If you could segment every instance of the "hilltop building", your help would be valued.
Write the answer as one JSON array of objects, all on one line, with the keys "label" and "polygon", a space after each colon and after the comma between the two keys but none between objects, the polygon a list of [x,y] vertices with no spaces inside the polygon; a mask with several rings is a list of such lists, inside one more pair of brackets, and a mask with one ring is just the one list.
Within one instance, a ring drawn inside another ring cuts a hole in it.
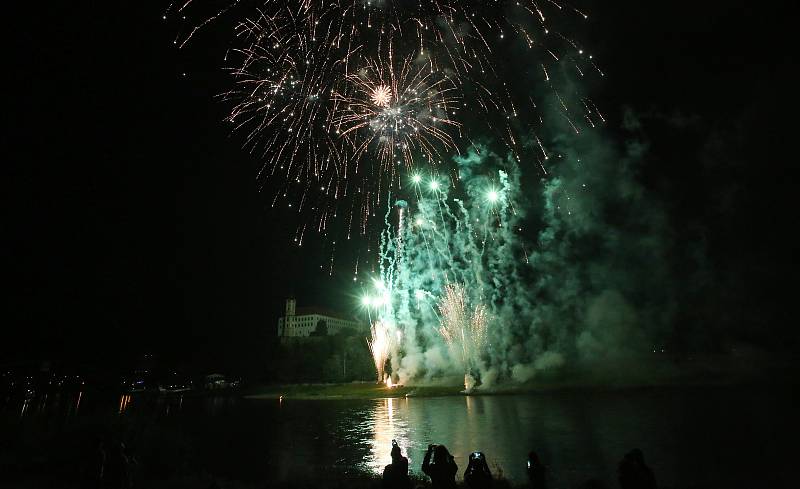
[{"label": "hilltop building", "polygon": [[355,333],[366,329],[364,324],[353,319],[348,319],[338,313],[319,308],[307,307],[296,308],[296,299],[291,298],[286,300],[285,315],[278,319],[278,337],[290,337],[329,336],[344,333]]}]

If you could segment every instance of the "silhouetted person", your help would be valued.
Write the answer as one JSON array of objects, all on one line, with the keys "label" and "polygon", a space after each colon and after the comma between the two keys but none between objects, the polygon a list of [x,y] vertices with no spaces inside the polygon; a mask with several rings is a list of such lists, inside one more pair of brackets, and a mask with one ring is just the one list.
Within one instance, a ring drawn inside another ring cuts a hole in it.
[{"label": "silhouetted person", "polygon": [[383,473],[383,487],[387,489],[408,489],[412,486],[408,473],[408,459],[401,454],[401,451],[396,441],[392,439],[392,446],[391,453],[392,463],[386,466]]},{"label": "silhouetted person", "polygon": [[534,451],[529,452],[526,471],[532,489],[547,489],[546,476],[546,469],[539,459],[538,454]]},{"label": "silhouetted person", "polygon": [[468,488],[473,489],[491,489],[493,480],[492,476],[484,455],[482,452],[474,452],[469,455],[467,470],[466,468],[464,475],[464,480]]},{"label": "silhouetted person", "polygon": [[643,453],[639,448],[629,451],[618,466],[618,476],[621,489],[655,489],[657,487],[653,471],[645,464]]},{"label": "silhouetted person", "polygon": [[110,489],[129,489],[131,486],[130,467],[130,463],[125,451],[125,447],[123,443],[119,443],[113,445],[108,454],[106,462],[103,480],[104,480],[104,487]]},{"label": "silhouetted person", "polygon": [[431,478],[432,486],[433,489],[453,489],[456,487],[455,478],[458,468],[454,460],[444,445],[429,445],[422,464],[422,471]]}]

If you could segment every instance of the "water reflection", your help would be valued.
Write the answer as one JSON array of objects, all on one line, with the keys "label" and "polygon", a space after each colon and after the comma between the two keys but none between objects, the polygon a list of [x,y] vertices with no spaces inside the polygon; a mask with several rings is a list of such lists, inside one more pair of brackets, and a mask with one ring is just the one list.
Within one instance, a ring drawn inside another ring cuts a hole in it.
[{"label": "water reflection", "polygon": [[20,413],[20,417],[24,417],[25,415],[28,411],[32,402],[30,399],[25,399],[22,404],[22,405]]},{"label": "water reflection", "polygon": [[[462,477],[470,451],[483,451],[493,472],[517,484],[524,483],[527,452],[534,448],[548,467],[551,488],[573,487],[593,476],[615,486],[615,467],[622,455],[635,446],[642,449],[664,487],[684,487],[710,482],[735,481],[753,475],[740,468],[724,474],[709,471],[706,462],[709,452],[726,467],[748,467],[786,458],[780,449],[790,431],[783,421],[793,416],[790,393],[768,389],[721,388],[717,389],[655,389],[614,392],[570,392],[520,396],[415,398],[345,401],[260,401],[240,399],[236,396],[156,395],[80,392],[6,400],[0,411],[12,418],[69,417],[80,409],[80,419],[102,421],[123,413],[130,421],[160,430],[171,439],[184,440],[207,465],[228,474],[238,474],[249,480],[323,480],[333,468],[347,474],[359,471],[379,474],[390,461],[391,439],[397,439],[412,471],[417,475],[428,443],[444,443],[456,459]],[[754,451],[740,450],[744,447],[760,447]]]},{"label": "water reflection", "polygon": [[[465,396],[433,399],[384,399],[375,401],[368,412],[354,412],[349,414],[352,418],[348,423],[353,444],[358,445],[358,436],[368,439],[368,452],[361,463],[355,462],[362,469],[379,475],[390,461],[391,440],[396,439],[409,460],[410,471],[421,474],[421,461],[428,444],[437,443],[446,445],[459,466],[459,477],[463,474],[469,453],[476,451],[485,452],[490,467],[494,473],[516,481],[525,480],[525,463],[528,450],[535,449],[546,458],[550,454],[552,445],[557,445],[566,438],[581,438],[581,442],[573,445],[574,453],[567,454],[569,458],[594,462],[592,467],[578,465],[570,468],[576,472],[596,470],[598,466],[615,465],[615,460],[605,460],[603,454],[608,452],[597,446],[596,439],[597,431],[583,405],[558,406],[545,399],[534,400],[528,397],[493,398]],[[564,474],[568,480],[574,474]]]},{"label": "water reflection", "polygon": [[27,396],[20,398],[14,398],[10,397],[0,400],[0,412],[7,409],[12,412],[15,412],[18,417],[23,418],[34,415],[61,415],[72,416],[76,415],[79,409],[83,394],[82,390],[74,393],[67,392],[45,393],[38,396],[34,395]]},{"label": "water reflection", "polygon": [[413,442],[409,437],[408,417],[407,413],[408,407],[408,398],[389,398],[376,401],[372,414],[366,421],[371,426],[373,434],[370,443],[370,451],[364,465],[367,470],[376,474],[382,474],[385,466],[391,463],[391,441],[396,440],[411,464],[413,457],[412,452]]},{"label": "water reflection", "polygon": [[77,415],[78,412],[80,407],[80,403],[82,398],[83,392],[79,392],[74,405],[74,409],[70,410],[69,414]]},{"label": "water reflection", "polygon": [[160,408],[159,410],[163,415],[167,416],[179,414],[183,409],[184,394],[181,394],[176,396],[166,396],[158,398],[158,404]]},{"label": "water reflection", "polygon": [[132,396],[129,394],[122,394],[120,397],[118,409],[118,414],[124,414],[127,410],[132,400]]},{"label": "water reflection", "polygon": [[88,396],[84,391],[45,393],[28,397],[8,397],[0,399],[0,416],[4,411],[19,418],[26,418],[35,416],[74,417],[80,413],[89,416],[96,414],[113,413],[120,415],[128,415],[134,412],[147,416],[161,417],[166,416],[171,417],[185,412],[187,403],[194,407],[190,410],[192,416],[203,415],[215,416],[229,412],[238,406],[238,397],[229,395],[196,396],[172,395],[151,395],[147,393],[106,393],[90,392]]},{"label": "water reflection", "polygon": [[221,414],[227,410],[234,409],[237,403],[237,398],[233,396],[217,395],[203,398],[204,409],[207,414],[212,416]]}]

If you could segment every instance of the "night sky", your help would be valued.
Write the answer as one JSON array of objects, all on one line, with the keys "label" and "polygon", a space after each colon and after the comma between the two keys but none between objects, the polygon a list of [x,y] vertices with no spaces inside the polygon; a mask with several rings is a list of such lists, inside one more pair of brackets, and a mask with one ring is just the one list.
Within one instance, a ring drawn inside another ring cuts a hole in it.
[{"label": "night sky", "polygon": [[[259,193],[254,179],[258,161],[241,150],[241,139],[221,123],[227,106],[215,98],[227,80],[219,65],[230,35],[224,23],[211,28],[184,52],[174,50],[175,26],[161,21],[162,8],[150,2],[113,2],[107,6],[51,5],[5,17],[2,195],[3,340],[0,344],[0,364],[45,359],[86,362],[121,361],[148,350],[185,362],[199,358],[244,369],[263,363],[285,295],[295,293],[301,303],[334,306],[348,302],[349,266],[331,278],[318,267],[327,257],[312,243],[301,251],[292,245],[293,217],[268,209],[269,196]],[[583,35],[608,76],[591,91],[608,118],[607,137],[624,140],[623,113],[636,112],[651,149],[639,176],[646,188],[666,206],[676,241],[704,239],[709,268],[714,274],[712,308],[725,336],[777,351],[793,351],[799,337],[792,311],[796,217],[793,138],[796,121],[789,15],[763,2],[648,2],[623,0],[588,4],[591,19]]]}]

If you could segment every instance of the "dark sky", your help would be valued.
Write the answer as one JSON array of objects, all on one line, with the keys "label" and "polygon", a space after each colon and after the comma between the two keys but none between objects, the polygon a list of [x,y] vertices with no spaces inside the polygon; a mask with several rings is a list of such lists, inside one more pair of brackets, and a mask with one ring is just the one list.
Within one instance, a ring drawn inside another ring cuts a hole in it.
[{"label": "dark sky", "polygon": [[[286,293],[296,293],[302,302],[332,305],[347,300],[346,277],[330,278],[318,268],[326,257],[312,245],[301,253],[290,245],[293,221],[268,209],[255,184],[255,161],[246,155],[222,123],[225,106],[214,99],[225,76],[217,69],[229,33],[221,27],[212,28],[184,53],[173,50],[174,27],[161,21],[162,9],[151,2],[113,2],[107,6],[52,5],[5,18],[3,141],[2,186],[3,338],[0,362],[37,358],[121,358],[146,350],[246,364],[262,356]],[[787,334],[796,339],[785,305],[792,300],[791,279],[796,219],[795,186],[790,174],[796,160],[788,145],[796,124],[791,109],[796,89],[790,77],[789,15],[763,2],[649,2],[621,0],[589,4],[592,17],[584,34],[608,76],[595,95],[609,118],[608,134],[620,137],[624,106],[640,114],[653,149],[641,179],[666,202],[678,236],[699,226],[709,242],[709,260],[719,276],[749,302],[736,307],[762,319],[764,331],[748,339],[774,344]]]}]

